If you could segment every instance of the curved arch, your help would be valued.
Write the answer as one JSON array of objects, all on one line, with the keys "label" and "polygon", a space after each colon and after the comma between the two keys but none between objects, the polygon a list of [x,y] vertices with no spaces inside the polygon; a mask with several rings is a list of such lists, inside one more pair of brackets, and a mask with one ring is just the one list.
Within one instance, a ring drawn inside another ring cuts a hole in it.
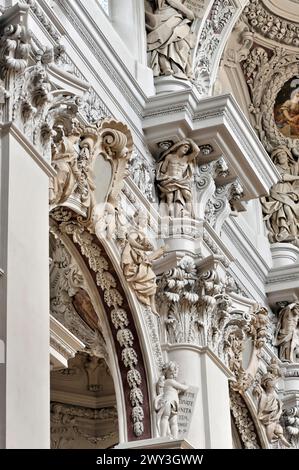
[{"label": "curved arch", "polygon": [[253,403],[247,393],[241,394],[230,387],[230,395],[232,418],[240,439],[244,448],[269,448],[269,447],[264,430],[257,417]]},{"label": "curved arch", "polygon": [[210,5],[210,9],[205,15],[205,21],[202,21],[198,34],[197,40],[197,44],[193,58],[193,68],[195,84],[200,93],[204,95],[211,95],[218,71],[221,58],[229,37],[247,2],[246,0],[228,0],[224,2],[221,0],[215,0]]},{"label": "curved arch", "polygon": [[[120,439],[129,441],[148,438],[152,437],[151,404],[148,381],[149,371],[146,366],[147,361],[144,357],[145,353],[143,340],[140,336],[140,328],[136,327],[135,316],[129,303],[127,294],[123,288],[122,283],[107,252],[97,238],[86,231],[78,224],[73,222],[57,224],[53,222],[54,230],[59,238],[76,260],[86,278],[93,304],[102,306],[95,310],[100,319],[110,344],[112,371],[117,397],[117,406],[120,419],[119,425]],[[101,312],[107,312],[104,317]]]},{"label": "curved arch", "polygon": [[146,375],[148,382],[149,406],[153,433],[152,436],[158,436],[156,424],[156,414],[153,408],[155,393],[155,385],[159,377],[160,371],[164,361],[160,342],[158,336],[158,327],[156,323],[157,317],[147,308],[141,309],[138,303],[135,295],[131,290],[123,275],[119,256],[116,252],[114,243],[107,238],[102,238],[101,244],[111,261],[114,271],[118,277],[120,283],[122,287],[132,314],[132,317],[139,340],[141,350],[144,360],[144,364],[146,371]]}]

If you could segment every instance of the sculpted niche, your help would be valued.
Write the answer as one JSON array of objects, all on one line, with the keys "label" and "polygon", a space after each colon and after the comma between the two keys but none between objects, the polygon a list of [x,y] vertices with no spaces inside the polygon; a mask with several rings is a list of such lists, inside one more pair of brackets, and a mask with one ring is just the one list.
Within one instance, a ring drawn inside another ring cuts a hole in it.
[{"label": "sculpted niche", "polygon": [[194,47],[194,35],[192,29],[192,25],[195,18],[193,11],[186,6],[179,0],[154,0],[145,2],[146,16],[147,42],[147,50],[150,55],[150,65],[153,70],[155,77],[162,76],[172,75],[180,79],[188,79],[192,77],[191,56],[191,51]]}]

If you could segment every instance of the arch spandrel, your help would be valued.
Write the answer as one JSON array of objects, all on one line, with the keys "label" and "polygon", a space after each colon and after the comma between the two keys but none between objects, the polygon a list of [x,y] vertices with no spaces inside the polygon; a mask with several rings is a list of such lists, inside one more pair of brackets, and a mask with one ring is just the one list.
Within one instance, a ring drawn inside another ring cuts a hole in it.
[{"label": "arch spandrel", "polygon": [[136,325],[136,316],[139,312],[132,312],[131,303],[122,286],[123,282],[115,270],[112,262],[98,239],[74,224],[70,223],[52,227],[57,237],[61,239],[76,261],[84,277],[93,304],[99,319],[99,324],[104,326],[102,333],[108,346],[109,361],[113,364],[113,375],[117,397],[119,416],[124,416],[123,430],[120,430],[120,435],[127,440],[145,439],[152,437],[151,424],[151,402],[149,398],[151,389],[150,384],[151,378],[148,363],[152,361],[148,358],[152,351],[145,351],[147,341],[141,337],[141,330],[140,325]]}]

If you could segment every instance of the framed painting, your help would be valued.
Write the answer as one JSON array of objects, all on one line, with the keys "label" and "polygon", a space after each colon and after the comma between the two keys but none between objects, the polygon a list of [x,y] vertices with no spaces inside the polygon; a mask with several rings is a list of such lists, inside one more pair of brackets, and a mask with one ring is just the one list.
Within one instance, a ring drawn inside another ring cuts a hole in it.
[{"label": "framed painting", "polygon": [[299,139],[299,77],[293,77],[285,83],[277,95],[274,107],[274,116],[275,122],[278,128],[282,134],[286,137],[295,139]]}]

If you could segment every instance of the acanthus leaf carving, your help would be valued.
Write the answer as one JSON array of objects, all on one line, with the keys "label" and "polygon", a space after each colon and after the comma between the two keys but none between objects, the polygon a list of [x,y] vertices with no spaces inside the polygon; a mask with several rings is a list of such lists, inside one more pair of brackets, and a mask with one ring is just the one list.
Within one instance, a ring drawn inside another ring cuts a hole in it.
[{"label": "acanthus leaf carving", "polygon": [[199,296],[196,291],[197,273],[194,261],[191,257],[186,256],[177,264],[179,265],[163,276],[159,281],[159,309],[161,314],[165,316],[165,325],[168,342],[173,344],[180,343],[188,343],[199,344],[201,331],[203,326],[202,319],[198,308]]},{"label": "acanthus leaf carving", "polygon": [[214,74],[214,67],[217,57],[219,46],[229,24],[234,15],[235,9],[234,3],[230,0],[215,0],[213,4],[208,17],[200,34],[198,46],[194,55],[193,63],[194,76],[193,80],[194,84],[201,95],[208,95],[213,84],[212,77]]},{"label": "acanthus leaf carving", "polygon": [[283,415],[283,425],[288,440],[291,444],[293,449],[294,448],[299,448],[299,407],[297,406],[293,406],[295,407],[288,408],[284,410]]}]

